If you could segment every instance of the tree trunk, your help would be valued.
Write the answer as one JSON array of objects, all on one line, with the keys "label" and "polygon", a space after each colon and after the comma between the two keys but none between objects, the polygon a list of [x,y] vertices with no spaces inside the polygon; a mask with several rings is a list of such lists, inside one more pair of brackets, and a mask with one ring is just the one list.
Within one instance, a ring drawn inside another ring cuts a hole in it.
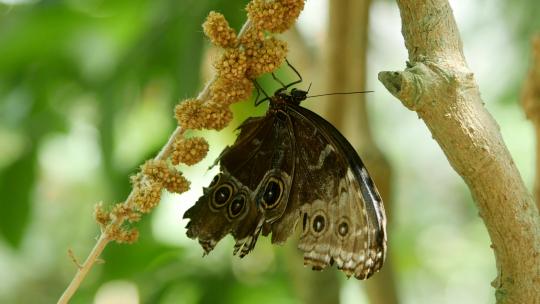
[{"label": "tree trunk", "polygon": [[463,54],[461,41],[451,8],[447,0],[397,0],[402,20],[402,31],[409,54],[408,68],[401,72],[381,72],[378,77],[385,87],[408,108],[416,112],[426,124],[448,159],[450,164],[468,185],[490,236],[496,260],[498,276],[491,284],[496,288],[497,303],[540,303],[540,221],[538,210],[521,177],[504,143],[497,124],[485,108],[472,72],[468,68]]},{"label": "tree trunk", "polygon": [[[328,93],[365,90],[366,80],[368,39],[369,27],[369,11],[371,0],[341,0],[339,1],[330,1],[330,12],[325,73]],[[391,230],[392,222],[390,213],[392,209],[391,192],[391,169],[389,163],[374,141],[369,122],[366,104],[366,93],[356,95],[333,95],[327,97],[329,105],[326,116],[336,127],[342,130],[357,148],[378,188],[383,199],[389,220],[388,230]],[[383,303],[388,304],[398,303],[398,299],[392,261],[392,247],[391,233],[389,233],[389,253],[384,266],[381,271],[365,282],[360,283],[366,287],[367,294],[371,304]],[[347,130],[347,126],[352,127]]]}]

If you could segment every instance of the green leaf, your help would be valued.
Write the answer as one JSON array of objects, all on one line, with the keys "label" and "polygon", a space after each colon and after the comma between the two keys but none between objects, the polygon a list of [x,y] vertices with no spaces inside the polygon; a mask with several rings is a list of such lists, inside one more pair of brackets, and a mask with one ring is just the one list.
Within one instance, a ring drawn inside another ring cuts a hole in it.
[{"label": "green leaf", "polygon": [[8,244],[16,248],[20,245],[29,222],[31,210],[31,202],[32,192],[36,174],[36,151],[34,147],[27,153],[2,171],[0,175],[0,233]]}]

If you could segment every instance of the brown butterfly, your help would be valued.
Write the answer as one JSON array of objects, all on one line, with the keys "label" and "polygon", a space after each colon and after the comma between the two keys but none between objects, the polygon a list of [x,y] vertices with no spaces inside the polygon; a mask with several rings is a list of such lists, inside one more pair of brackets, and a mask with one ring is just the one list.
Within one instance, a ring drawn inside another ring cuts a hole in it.
[{"label": "brown butterfly", "polygon": [[307,98],[307,92],[289,87],[303,80],[296,70],[291,66],[301,79],[276,91],[275,95],[267,98],[270,103],[266,116],[249,118],[239,127],[240,133],[235,143],[224,150],[218,159],[221,171],[204,191],[203,195],[183,216],[191,220],[186,227],[188,237],[198,239],[205,252],[209,253],[224,236],[231,233],[235,240],[234,253],[243,257],[253,249],[260,233],[264,235],[272,234],[272,243],[284,243],[300,223],[302,231],[298,246],[304,253],[304,264],[311,265],[316,271],[334,263],[348,276],[354,275],[357,279],[366,279],[381,268],[386,254],[386,219],[382,200],[365,167],[352,146],[335,127],[314,112],[300,106],[300,102]]}]

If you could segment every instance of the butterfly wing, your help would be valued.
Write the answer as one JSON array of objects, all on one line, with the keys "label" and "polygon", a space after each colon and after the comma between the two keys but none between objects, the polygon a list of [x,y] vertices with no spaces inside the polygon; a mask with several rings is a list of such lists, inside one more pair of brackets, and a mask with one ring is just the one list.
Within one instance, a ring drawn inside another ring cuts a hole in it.
[{"label": "butterfly wing", "polygon": [[289,112],[292,122],[292,130],[297,158],[295,174],[287,209],[282,217],[265,229],[267,233],[272,232],[272,241],[280,243],[284,241],[294,229],[297,221],[301,219],[302,233],[298,247],[304,251],[305,264],[312,265],[314,269],[322,269],[334,263],[349,276],[353,275],[364,280],[380,269],[385,258],[386,250],[385,214],[381,198],[359,156],[347,140],[328,122],[308,109],[289,104]]},{"label": "butterfly wing", "polygon": [[236,240],[234,252],[244,256],[252,250],[262,229],[264,235],[272,233],[272,243],[283,243],[293,232],[300,219],[302,224],[302,234],[298,247],[304,251],[304,261],[315,269],[322,269],[334,263],[349,276],[353,275],[360,279],[368,278],[382,266],[386,251],[385,215],[381,199],[362,162],[350,144],[330,123],[309,110],[293,104],[288,104],[276,110],[269,111],[265,117],[248,119],[240,128],[241,132],[234,145],[225,149],[219,159],[221,171],[194,206],[185,213],[184,218],[190,218],[187,234],[190,238],[198,238],[206,253],[213,249],[217,242],[230,232]]},{"label": "butterfly wing", "polygon": [[190,218],[187,228],[187,236],[198,239],[206,253],[212,250],[219,240],[230,232],[236,240],[234,253],[240,252],[241,257],[247,254],[254,246],[264,223],[270,223],[281,217],[286,207],[294,173],[294,152],[292,139],[289,133],[291,123],[289,117],[281,113],[269,112],[265,117],[248,119],[239,127],[240,133],[235,143],[223,151],[219,159],[221,172],[216,176],[210,186],[204,189],[204,195],[184,214],[184,218]]}]

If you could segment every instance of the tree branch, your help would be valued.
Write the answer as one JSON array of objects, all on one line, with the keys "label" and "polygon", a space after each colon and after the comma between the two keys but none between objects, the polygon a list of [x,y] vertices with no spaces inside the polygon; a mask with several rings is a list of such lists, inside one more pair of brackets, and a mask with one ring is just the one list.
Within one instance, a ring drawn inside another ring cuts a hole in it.
[{"label": "tree branch", "polygon": [[538,210],[526,188],[518,171],[504,143],[497,124],[484,107],[477,84],[465,61],[460,38],[451,8],[447,0],[397,0],[402,20],[402,31],[409,54],[408,69],[398,72],[380,72],[379,78],[389,91],[411,110],[416,111],[426,124],[448,159],[450,164],[468,185],[490,236],[496,260],[498,275],[492,284],[496,289],[497,303],[540,303],[540,221]]}]

